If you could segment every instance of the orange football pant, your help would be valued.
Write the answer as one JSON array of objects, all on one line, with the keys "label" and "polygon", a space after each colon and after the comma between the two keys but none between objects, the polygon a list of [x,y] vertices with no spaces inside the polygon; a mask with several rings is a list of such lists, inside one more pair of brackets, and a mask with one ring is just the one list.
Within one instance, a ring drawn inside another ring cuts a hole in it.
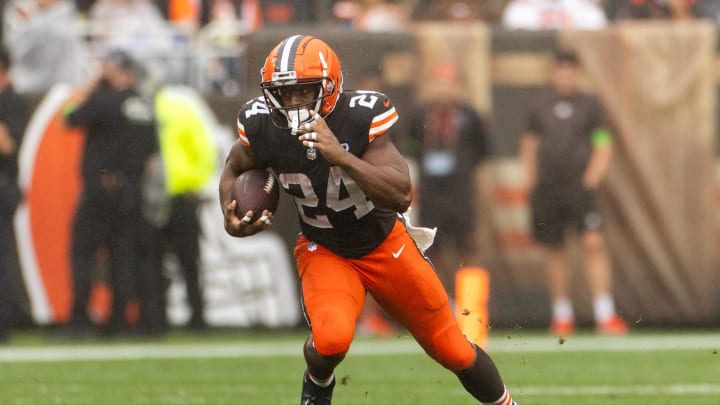
[{"label": "orange football pant", "polygon": [[475,350],[460,330],[451,310],[448,297],[430,262],[423,256],[406,230],[404,222],[398,220],[385,241],[369,254],[359,259],[344,258],[336,255],[320,245],[310,243],[302,234],[298,239],[294,251],[301,280],[305,315],[309,322],[317,352],[324,356],[345,354],[349,349],[353,339],[356,324],[365,302],[366,292],[370,293],[386,312],[410,332],[427,354],[449,370],[460,371],[470,367],[475,357]]}]

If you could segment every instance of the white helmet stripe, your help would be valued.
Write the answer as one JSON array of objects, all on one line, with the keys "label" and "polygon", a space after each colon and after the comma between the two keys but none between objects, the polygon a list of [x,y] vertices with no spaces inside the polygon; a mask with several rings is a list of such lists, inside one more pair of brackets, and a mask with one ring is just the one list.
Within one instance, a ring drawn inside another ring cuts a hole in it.
[{"label": "white helmet stripe", "polygon": [[327,76],[327,63],[324,56],[322,52],[318,52],[319,57],[322,65],[323,67],[323,75],[324,77]]},{"label": "white helmet stripe", "polygon": [[327,67],[327,63],[324,56],[322,52],[318,52],[319,57],[323,68],[322,74],[323,78],[321,83],[321,87],[319,91],[320,93],[317,101],[315,107],[315,112],[320,114],[322,106],[322,102],[324,101],[324,97],[322,97],[325,93],[327,86],[327,80],[328,74]]},{"label": "white helmet stripe", "polygon": [[276,65],[276,70],[284,72],[285,71],[294,70],[294,66],[292,69],[288,66],[294,61],[293,57],[296,49],[295,42],[299,41],[303,36],[301,35],[294,35],[286,40],[281,49],[280,62],[279,66]]}]

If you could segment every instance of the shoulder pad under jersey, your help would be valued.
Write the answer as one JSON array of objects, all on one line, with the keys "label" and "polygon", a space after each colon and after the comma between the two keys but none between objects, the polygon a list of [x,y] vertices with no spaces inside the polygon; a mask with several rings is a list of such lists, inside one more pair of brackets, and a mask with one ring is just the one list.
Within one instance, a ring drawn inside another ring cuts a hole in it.
[{"label": "shoulder pad under jersey", "polygon": [[246,146],[250,146],[250,138],[247,134],[256,133],[266,122],[271,120],[270,115],[270,111],[263,97],[257,97],[246,102],[240,109],[237,116],[237,130],[241,143]]},{"label": "shoulder pad under jersey", "polygon": [[398,114],[393,104],[387,95],[379,92],[366,90],[346,91],[338,103],[344,103],[341,108],[349,108],[352,112],[351,116],[354,123],[368,125],[368,138],[370,142],[377,137],[387,132],[398,120]]}]

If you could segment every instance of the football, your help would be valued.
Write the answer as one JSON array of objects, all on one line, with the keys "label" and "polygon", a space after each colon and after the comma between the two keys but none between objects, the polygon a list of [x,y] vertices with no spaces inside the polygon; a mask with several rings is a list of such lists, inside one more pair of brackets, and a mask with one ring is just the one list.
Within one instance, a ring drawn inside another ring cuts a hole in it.
[{"label": "football", "polygon": [[279,202],[279,186],[275,177],[271,172],[260,169],[256,169],[243,172],[235,181],[232,190],[232,198],[238,202],[235,211],[237,216],[241,218],[245,216],[246,212],[252,210],[254,215],[250,223],[254,223],[262,214],[263,210],[267,210],[274,213],[277,210]]}]

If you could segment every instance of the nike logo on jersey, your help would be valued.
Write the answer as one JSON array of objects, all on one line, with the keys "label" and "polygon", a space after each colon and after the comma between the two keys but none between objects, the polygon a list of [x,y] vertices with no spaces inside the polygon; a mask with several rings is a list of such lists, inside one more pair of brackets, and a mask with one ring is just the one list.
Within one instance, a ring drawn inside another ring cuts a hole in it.
[{"label": "nike logo on jersey", "polygon": [[405,244],[403,244],[399,250],[395,252],[392,253],[393,258],[398,259],[401,254],[403,251],[405,247]]},{"label": "nike logo on jersey", "polygon": [[390,101],[391,100],[387,99],[383,102],[384,107],[388,108],[390,105]]}]

